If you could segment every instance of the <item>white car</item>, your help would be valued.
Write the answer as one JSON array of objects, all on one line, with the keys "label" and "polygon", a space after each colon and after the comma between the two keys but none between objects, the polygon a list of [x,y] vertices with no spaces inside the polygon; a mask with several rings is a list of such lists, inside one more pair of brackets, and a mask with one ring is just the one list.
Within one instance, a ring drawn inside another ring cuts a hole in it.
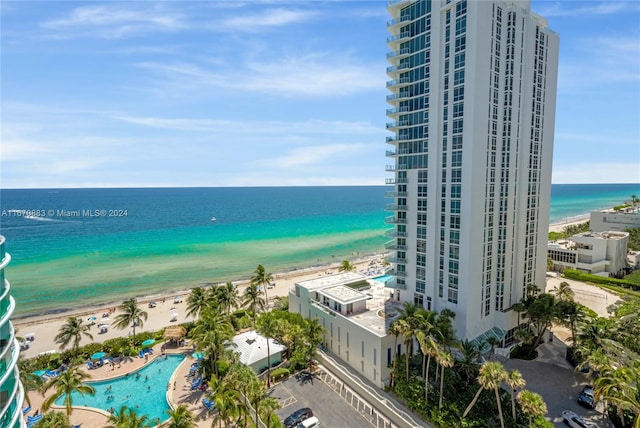
[{"label": "white car", "polygon": [[596,426],[586,421],[581,417],[575,413],[568,410],[562,411],[562,416],[564,420],[565,424],[572,428],[597,428]]}]

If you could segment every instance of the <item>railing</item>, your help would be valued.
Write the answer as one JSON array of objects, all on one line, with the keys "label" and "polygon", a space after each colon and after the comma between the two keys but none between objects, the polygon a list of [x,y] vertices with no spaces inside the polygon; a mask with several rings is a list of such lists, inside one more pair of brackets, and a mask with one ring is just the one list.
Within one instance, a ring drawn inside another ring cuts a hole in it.
[{"label": "railing", "polygon": [[403,39],[411,37],[411,33],[408,31],[404,31],[399,34],[395,35],[390,35],[392,36],[387,37],[387,43],[395,42],[400,40]]},{"label": "railing", "polygon": [[386,82],[386,86],[387,88],[400,85],[407,84],[411,83],[411,79],[407,77],[403,77],[403,78],[391,80]]},{"label": "railing", "polygon": [[388,224],[405,224],[407,223],[406,219],[402,218],[397,218],[394,216],[389,216],[385,218],[385,223]]},{"label": "railing", "polygon": [[397,51],[388,52],[386,55],[386,59],[390,59],[410,54],[411,50],[408,48],[403,48]]},{"label": "railing", "polygon": [[404,15],[397,18],[392,19],[388,21],[387,22],[387,26],[390,27],[409,21],[413,20],[412,19],[410,15]]},{"label": "railing", "polygon": [[406,250],[408,246],[404,245],[398,245],[396,242],[392,241],[385,244],[385,249],[394,250]]},{"label": "railing", "polygon": [[387,66],[386,72],[388,73],[392,73],[396,72],[410,68],[410,64],[406,63],[405,64],[401,64],[388,67]]}]

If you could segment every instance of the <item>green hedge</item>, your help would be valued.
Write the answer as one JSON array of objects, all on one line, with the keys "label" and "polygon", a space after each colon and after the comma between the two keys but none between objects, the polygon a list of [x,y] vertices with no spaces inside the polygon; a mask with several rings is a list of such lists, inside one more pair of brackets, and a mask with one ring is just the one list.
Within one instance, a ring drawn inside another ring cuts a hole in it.
[{"label": "green hedge", "polygon": [[565,269],[562,275],[566,278],[576,280],[582,282],[588,282],[596,284],[608,285],[617,286],[624,288],[629,288],[635,291],[640,291],[640,286],[630,281],[622,279],[611,278],[590,274],[576,270],[572,269]]},{"label": "green hedge", "polygon": [[271,377],[273,380],[277,380],[281,378],[289,376],[290,372],[289,369],[285,368],[278,368],[272,371],[271,372]]}]

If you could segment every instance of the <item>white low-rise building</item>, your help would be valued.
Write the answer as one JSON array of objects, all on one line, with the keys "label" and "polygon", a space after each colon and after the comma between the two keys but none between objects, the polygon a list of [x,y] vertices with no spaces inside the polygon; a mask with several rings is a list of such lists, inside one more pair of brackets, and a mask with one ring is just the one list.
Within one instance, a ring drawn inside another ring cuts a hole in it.
[{"label": "white low-rise building", "polygon": [[251,330],[237,335],[232,340],[233,345],[233,350],[238,353],[240,362],[250,367],[258,374],[269,366],[268,361],[269,359],[272,366],[282,361],[282,352],[287,348],[274,340],[269,338],[269,346],[267,350],[267,339],[255,331]]},{"label": "white low-rise building", "polygon": [[640,209],[635,207],[630,207],[622,210],[615,210],[611,209],[594,211],[590,212],[590,229],[595,232],[614,231],[624,231],[633,228],[640,228]]},{"label": "white low-rise building", "polygon": [[616,273],[627,266],[627,245],[629,237],[628,232],[609,231],[605,232],[586,232],[575,235],[568,239],[549,242],[548,247],[548,255],[553,261],[555,270],[560,270],[568,268],[575,269],[594,274]]},{"label": "white low-rise building", "polygon": [[[317,318],[325,330],[324,344],[327,350],[337,356],[344,362],[378,386],[383,387],[388,381],[391,368],[395,338],[387,334],[387,326],[398,314],[400,303],[391,298],[393,290],[385,287],[384,283],[369,279],[360,274],[352,272],[344,272],[339,274],[322,277],[296,283],[289,293],[289,311],[310,319]],[[401,352],[399,343],[397,352]]]}]

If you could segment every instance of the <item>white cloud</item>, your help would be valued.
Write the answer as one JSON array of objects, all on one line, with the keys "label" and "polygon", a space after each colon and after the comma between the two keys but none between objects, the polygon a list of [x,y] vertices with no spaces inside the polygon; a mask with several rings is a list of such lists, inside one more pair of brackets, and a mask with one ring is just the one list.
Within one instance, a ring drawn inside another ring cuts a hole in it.
[{"label": "white cloud", "polygon": [[316,12],[295,10],[290,10],[280,8],[269,10],[259,14],[244,16],[235,16],[222,21],[218,26],[224,30],[239,32],[257,32],[267,28],[280,27],[296,23],[304,22],[309,20],[318,14]]},{"label": "white cloud", "polygon": [[135,7],[124,7],[120,5],[98,6],[86,6],[75,8],[64,18],[46,21],[40,25],[45,29],[53,31],[52,37],[87,37],[120,38],[132,34],[145,33],[151,31],[174,31],[185,27],[181,14],[174,10],[167,11],[155,6],[150,6],[138,2]]},{"label": "white cloud", "polygon": [[[160,63],[148,62],[138,63],[137,66],[161,73],[172,83],[178,87],[175,92],[181,93],[185,90],[192,89],[201,90],[207,87],[215,87],[224,89],[264,93],[281,96],[289,96],[334,97],[383,88],[385,83],[384,67],[352,61],[347,58],[335,58],[322,54],[311,54],[294,57],[280,57],[275,60],[253,61],[226,67],[205,68],[196,64],[180,63]],[[161,82],[162,87],[167,83]]]},{"label": "white cloud", "polygon": [[579,184],[602,183],[640,183],[640,158],[636,158],[637,162],[626,163],[622,162],[602,163],[598,162],[588,163],[582,163],[576,162],[568,164],[554,164],[552,178],[552,182],[556,184]]},{"label": "white cloud", "polygon": [[324,145],[308,146],[294,149],[284,156],[270,159],[261,160],[257,162],[260,165],[268,166],[272,168],[293,168],[315,164],[323,163],[327,159],[339,156],[351,155],[366,150],[366,145],[357,143],[355,144],[328,144]]}]

